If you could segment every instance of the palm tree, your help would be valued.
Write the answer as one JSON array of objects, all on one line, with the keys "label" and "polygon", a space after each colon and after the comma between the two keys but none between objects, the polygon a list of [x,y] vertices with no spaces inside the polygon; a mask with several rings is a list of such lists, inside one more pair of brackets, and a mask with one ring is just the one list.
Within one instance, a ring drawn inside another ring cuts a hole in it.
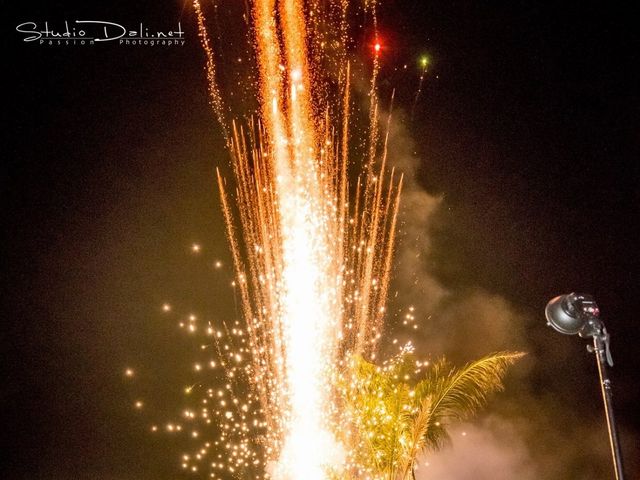
[{"label": "palm tree", "polygon": [[425,450],[441,448],[448,438],[446,428],[451,421],[467,419],[486,403],[489,395],[504,388],[502,381],[510,365],[524,355],[517,352],[497,352],[456,369],[443,358],[432,365],[416,361],[411,351],[404,351],[381,368],[357,356],[353,358],[339,386],[343,396],[348,428],[344,429],[344,441],[353,457],[351,461],[353,477],[369,477],[381,480],[406,480],[414,477],[414,464],[419,453]]}]

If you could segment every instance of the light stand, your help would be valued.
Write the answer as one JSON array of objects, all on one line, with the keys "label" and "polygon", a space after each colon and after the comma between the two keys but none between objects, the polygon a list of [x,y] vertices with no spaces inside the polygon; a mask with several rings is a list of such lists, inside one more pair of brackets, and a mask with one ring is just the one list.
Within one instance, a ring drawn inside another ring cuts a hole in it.
[{"label": "light stand", "polygon": [[617,429],[612,406],[612,384],[608,374],[607,366],[613,366],[613,362],[611,357],[609,336],[603,323],[599,317],[600,311],[591,295],[573,293],[556,297],[547,304],[545,311],[548,325],[560,332],[566,334],[577,334],[583,338],[593,338],[593,346],[587,345],[587,351],[595,353],[596,357],[607,423],[610,444],[614,467],[615,480],[624,480],[622,456]]}]

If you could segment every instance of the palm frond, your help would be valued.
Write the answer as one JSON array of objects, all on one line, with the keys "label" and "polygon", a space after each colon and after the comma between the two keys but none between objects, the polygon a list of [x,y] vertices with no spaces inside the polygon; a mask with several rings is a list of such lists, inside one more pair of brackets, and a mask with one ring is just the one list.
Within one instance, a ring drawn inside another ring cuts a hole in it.
[{"label": "palm frond", "polygon": [[418,453],[426,448],[437,449],[448,440],[447,427],[449,421],[467,419],[484,405],[491,394],[503,388],[502,381],[509,367],[525,354],[517,352],[498,352],[456,369],[443,359],[430,366],[422,380],[415,383],[415,360],[410,351],[404,351],[382,366],[377,366],[358,356],[353,357],[338,387],[344,397],[345,408],[355,435],[351,438],[355,463],[371,473],[371,477],[392,480],[406,480],[409,476]]},{"label": "palm frond", "polygon": [[406,479],[412,467],[418,453],[424,449],[427,436],[427,432],[432,414],[432,406],[431,399],[427,397],[421,401],[417,412],[412,419],[408,433],[408,442],[402,456],[398,471],[400,472],[400,479]]},{"label": "palm frond", "polygon": [[503,379],[509,367],[525,354],[520,352],[499,352],[487,356],[466,365],[460,369],[453,368],[444,360],[437,362],[429,371],[426,378],[416,386],[416,396],[431,398],[432,406],[432,413],[429,427],[427,433],[427,446],[434,448],[440,447],[446,438],[442,434],[446,423],[451,420],[464,420],[475,414],[477,410],[485,404],[491,394],[503,389]]}]

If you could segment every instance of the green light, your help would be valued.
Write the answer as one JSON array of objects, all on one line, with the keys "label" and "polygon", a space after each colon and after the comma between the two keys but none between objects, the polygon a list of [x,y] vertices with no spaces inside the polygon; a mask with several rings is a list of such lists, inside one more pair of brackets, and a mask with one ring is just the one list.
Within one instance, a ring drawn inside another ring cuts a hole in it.
[{"label": "green light", "polygon": [[422,67],[426,67],[428,65],[429,61],[428,57],[426,56],[422,56],[420,59],[420,63]]}]

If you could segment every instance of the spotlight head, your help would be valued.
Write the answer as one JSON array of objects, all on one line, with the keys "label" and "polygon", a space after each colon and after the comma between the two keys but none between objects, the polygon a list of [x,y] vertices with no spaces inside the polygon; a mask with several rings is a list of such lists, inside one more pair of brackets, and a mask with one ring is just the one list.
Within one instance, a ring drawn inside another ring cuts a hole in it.
[{"label": "spotlight head", "polygon": [[547,324],[560,333],[572,335],[582,333],[586,326],[590,326],[592,322],[588,321],[599,316],[599,310],[592,296],[592,295],[571,293],[571,294],[558,296],[549,301],[545,309],[545,315],[547,320]]}]

